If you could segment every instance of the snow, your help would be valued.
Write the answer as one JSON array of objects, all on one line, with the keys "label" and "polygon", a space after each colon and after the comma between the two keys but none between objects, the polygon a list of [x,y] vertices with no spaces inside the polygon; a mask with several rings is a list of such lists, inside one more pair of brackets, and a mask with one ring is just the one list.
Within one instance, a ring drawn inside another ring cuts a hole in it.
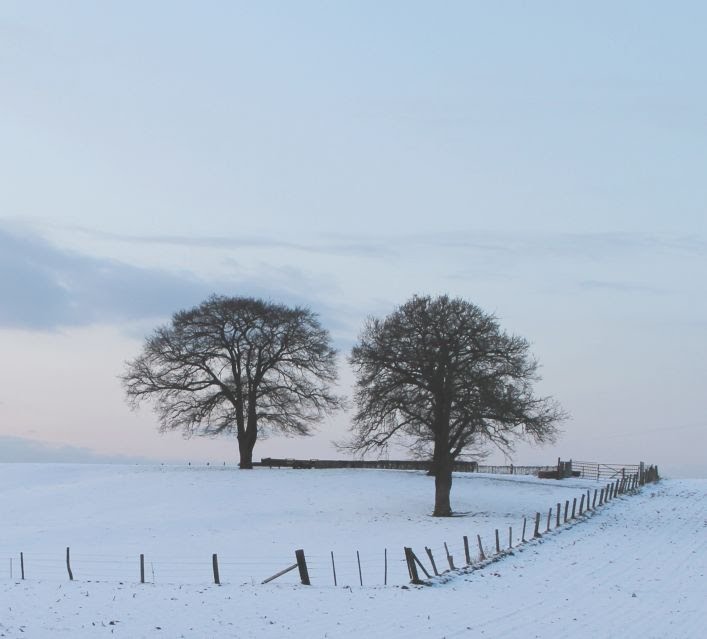
[{"label": "snow", "polygon": [[[476,558],[476,535],[481,534],[487,554],[494,552],[494,529],[499,528],[502,545],[507,546],[509,525],[513,527],[514,547],[519,541],[523,517],[528,517],[528,538],[536,510],[542,513],[541,531],[545,531],[547,509],[600,487],[596,482],[471,474],[455,476],[451,504],[462,516],[445,519],[432,518],[433,480],[422,473],[394,471],[258,469],[249,473],[221,467],[0,464],[0,510],[3,514],[0,544],[0,637],[283,637],[423,636],[548,637],[702,637],[707,619],[707,480],[668,480],[645,488],[636,496],[621,496],[595,513],[554,531],[549,533],[474,571],[449,573],[428,586],[409,587],[402,546],[411,546],[428,567],[424,546],[432,548],[439,569],[446,568],[445,541],[457,565],[465,563],[461,536],[467,535]],[[268,585],[260,581],[293,563],[295,549],[305,549],[313,586],[300,586],[295,570]],[[222,586],[212,584],[211,553],[218,553]],[[139,584],[138,554],[145,553],[148,582]],[[67,580],[65,547],[71,547],[74,582]],[[24,553],[27,580],[19,580],[19,551]],[[333,586],[330,551],[335,555],[338,587]],[[385,548],[389,556],[388,586],[383,586]],[[360,587],[356,551],[361,558],[364,587]]]}]

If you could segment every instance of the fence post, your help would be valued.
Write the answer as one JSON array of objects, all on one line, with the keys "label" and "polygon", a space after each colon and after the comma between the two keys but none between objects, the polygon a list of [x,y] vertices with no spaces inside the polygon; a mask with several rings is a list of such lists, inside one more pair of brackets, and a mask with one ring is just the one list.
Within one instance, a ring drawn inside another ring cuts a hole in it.
[{"label": "fence post", "polygon": [[[330,551],[331,555],[332,568],[333,572],[334,585],[337,586],[337,580],[335,566],[334,555],[333,551]],[[387,561],[386,563],[386,578],[387,576]]]},{"label": "fence post", "polygon": [[453,561],[453,556],[451,556],[448,550],[448,547],[446,542],[444,542],[444,546],[449,566],[451,570],[455,570],[455,567]]},{"label": "fence post", "polygon": [[513,539],[512,530],[512,526],[509,526],[509,549],[512,549],[513,545],[512,543]]},{"label": "fence post", "polygon": [[566,500],[565,502],[564,513],[564,523],[567,523],[568,519],[569,500]]},{"label": "fence post", "polygon": [[539,531],[540,517],[540,513],[536,513],[535,522],[534,538],[537,538],[541,536],[540,532]]},{"label": "fence post", "polygon": [[572,512],[571,519],[575,519],[576,508],[577,502],[576,498],[577,497],[573,498]]},{"label": "fence post", "polygon": [[69,578],[72,582],[74,578],[73,575],[70,564],[70,549],[68,546],[66,549],[66,565],[69,577]]},{"label": "fence post", "polygon": [[141,553],[139,558],[140,560],[140,583],[143,584],[145,583],[145,571],[144,554]]},{"label": "fence post", "polygon": [[357,549],[356,553],[357,557],[358,569],[359,574],[360,586],[363,586],[361,566],[360,557],[359,551]]},{"label": "fence post", "polygon": [[579,516],[581,516],[583,512],[583,509],[585,497],[584,492],[581,497],[579,508]]},{"label": "fence post", "polygon": [[407,563],[411,580],[411,583],[416,584],[422,583],[420,579],[418,574],[414,556],[412,549],[408,547],[404,547],[405,556]]},{"label": "fence post", "polygon": [[522,538],[522,542],[525,542],[526,540],[525,536],[526,530],[526,525],[527,521],[525,516],[523,519]]},{"label": "fence post", "polygon": [[384,585],[387,585],[388,562],[387,557],[387,548],[385,548],[384,551]]},{"label": "fence post", "polygon": [[20,561],[21,575],[21,579],[24,580],[25,579],[24,560],[23,556],[23,552],[20,552]]},{"label": "fence post", "polygon": [[560,527],[561,504],[560,503],[557,503],[556,514],[556,527]]},{"label": "fence post", "polygon": [[214,582],[216,585],[220,585],[220,580],[218,562],[217,554],[215,552],[212,556],[212,566],[213,570]]},{"label": "fence post", "polygon": [[303,549],[299,549],[295,551],[296,559],[302,585],[311,585],[306,562],[305,554]]},{"label": "fence post", "polygon": [[465,555],[466,564],[469,565],[471,564],[471,560],[469,546],[468,538],[467,536],[463,536],[464,549]]},{"label": "fence post", "polygon": [[550,508],[548,512],[547,518],[546,531],[547,532],[551,531],[550,530],[551,521],[552,513],[552,508]]},{"label": "fence post", "polygon": [[480,555],[480,560],[483,561],[486,559],[481,540],[480,535],[477,534],[477,538]]},{"label": "fence post", "polygon": [[495,529],[495,534],[496,550],[496,554],[499,554],[501,551],[500,546],[499,533],[498,529]]},{"label": "fence post", "polygon": [[425,550],[431,563],[435,576],[439,576],[439,575],[433,555],[431,549],[425,546]]}]

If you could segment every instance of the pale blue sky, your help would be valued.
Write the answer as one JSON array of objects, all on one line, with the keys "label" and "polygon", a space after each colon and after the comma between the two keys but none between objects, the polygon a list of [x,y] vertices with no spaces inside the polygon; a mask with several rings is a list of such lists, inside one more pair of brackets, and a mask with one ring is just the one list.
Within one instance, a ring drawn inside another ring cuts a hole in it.
[{"label": "pale blue sky", "polygon": [[[654,460],[707,473],[704,387],[707,370],[707,86],[705,82],[707,6],[702,3],[603,2],[33,2],[24,0],[0,5],[0,347],[5,365],[0,376],[0,436],[24,437],[115,454],[208,459],[223,455],[222,444],[157,437],[149,410],[133,415],[124,405],[115,375],[139,347],[141,336],[179,307],[196,303],[209,293],[250,294],[313,306],[346,352],[367,313],[386,314],[415,292],[460,295],[499,315],[502,325],[529,338],[543,367],[543,390],[556,396],[574,416],[557,448],[519,451],[518,462],[574,456],[613,461]],[[295,450],[312,457],[330,454],[329,441],[347,422],[343,415],[306,443],[274,439],[256,448],[256,456]]]}]

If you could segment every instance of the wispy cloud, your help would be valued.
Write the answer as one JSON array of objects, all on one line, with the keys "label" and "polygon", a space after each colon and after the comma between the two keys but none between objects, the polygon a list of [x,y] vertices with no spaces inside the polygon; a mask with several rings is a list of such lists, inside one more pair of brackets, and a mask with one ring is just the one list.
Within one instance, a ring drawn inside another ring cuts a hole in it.
[{"label": "wispy cloud", "polygon": [[391,249],[383,243],[370,238],[350,239],[319,236],[308,242],[300,242],[279,238],[275,235],[269,236],[254,235],[194,236],[163,234],[140,235],[112,233],[83,227],[73,227],[74,230],[94,239],[135,244],[160,245],[195,248],[218,249],[252,248],[281,249],[308,253],[379,257],[390,255]]},{"label": "wispy cloud", "polygon": [[619,293],[635,293],[659,295],[663,295],[667,293],[664,289],[649,285],[631,282],[611,281],[586,280],[579,282],[580,288],[591,291],[611,291]]},{"label": "wispy cloud", "polygon": [[380,258],[391,258],[414,249],[436,248],[474,253],[483,256],[494,256],[510,258],[540,257],[551,258],[574,258],[596,260],[639,253],[668,253],[707,257],[707,240],[697,235],[681,235],[619,232],[579,233],[507,231],[458,231],[422,233],[407,233],[403,230],[395,235],[361,233],[357,235],[313,234],[309,241],[297,241],[273,235],[212,236],[160,235],[140,235],[112,233],[81,227],[72,228],[95,239],[136,244],[180,246],[194,248],[227,249],[242,248],[279,249],[318,254]]}]

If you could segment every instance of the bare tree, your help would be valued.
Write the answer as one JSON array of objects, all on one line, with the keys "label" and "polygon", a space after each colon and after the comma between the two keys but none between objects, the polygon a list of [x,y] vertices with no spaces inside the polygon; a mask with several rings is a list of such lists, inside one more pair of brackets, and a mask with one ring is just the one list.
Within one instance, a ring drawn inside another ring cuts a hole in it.
[{"label": "bare tree", "polygon": [[435,486],[435,516],[451,516],[450,499],[453,463],[458,457],[492,443],[508,454],[517,438],[527,438],[536,442],[552,441],[556,435],[557,425],[566,415],[551,398],[534,396],[532,384],[539,379],[536,362],[529,354],[529,342],[501,331],[495,318],[469,302],[444,296],[435,298],[415,296],[383,320],[370,317],[349,359],[357,374],[355,398],[356,411],[352,425],[353,437],[348,446],[351,450],[362,452],[386,447],[394,438],[400,438],[420,454],[431,455]]},{"label": "bare tree", "polygon": [[186,436],[237,433],[241,469],[252,469],[252,453],[258,436],[272,431],[295,435],[309,435],[314,424],[328,412],[340,407],[340,400],[329,388],[336,380],[336,351],[332,348],[328,331],[321,326],[315,314],[306,308],[294,308],[250,298],[212,296],[197,307],[176,313],[169,324],[158,328],[146,340],[140,355],[128,363],[122,379],[129,401],[134,407],[147,399],[152,402],[158,415],[161,431],[182,430]]}]

